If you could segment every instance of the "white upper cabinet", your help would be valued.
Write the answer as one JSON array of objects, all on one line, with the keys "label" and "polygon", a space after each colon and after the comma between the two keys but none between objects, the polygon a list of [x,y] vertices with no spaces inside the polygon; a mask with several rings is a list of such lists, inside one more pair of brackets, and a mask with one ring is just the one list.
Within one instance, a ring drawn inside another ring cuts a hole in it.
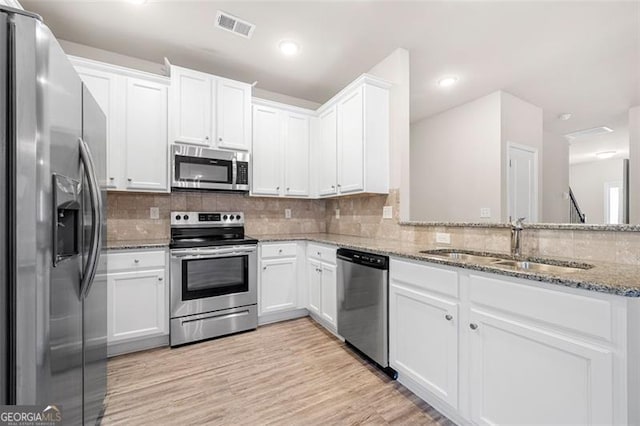
[{"label": "white upper cabinet", "polygon": [[251,143],[251,86],[247,84],[238,82],[232,80],[217,78],[217,134],[218,138],[217,143],[220,148],[249,151]]},{"label": "white upper cabinet", "polygon": [[356,80],[324,105],[318,111],[318,135],[314,149],[318,158],[312,163],[317,177],[317,185],[316,192],[319,197],[360,193],[388,193],[389,189],[389,83],[365,74]]},{"label": "white upper cabinet", "polygon": [[358,192],[364,190],[364,150],[363,101],[363,87],[358,87],[338,102],[337,106],[338,116],[337,124],[338,130],[337,134],[339,151],[338,160],[338,190],[342,193]]},{"label": "white upper cabinet", "polygon": [[288,112],[283,116],[285,137],[284,138],[285,174],[285,195],[292,196],[309,196],[309,153],[310,131],[310,116]]},{"label": "white upper cabinet", "polygon": [[123,173],[121,168],[122,164],[120,156],[123,148],[123,144],[122,127],[117,125],[125,120],[123,117],[118,117],[119,113],[124,116],[124,109],[118,107],[119,100],[118,97],[121,92],[118,86],[122,84],[121,78],[116,74],[84,66],[75,66],[76,70],[89,91],[95,99],[102,110],[105,114],[107,126],[106,132],[107,148],[107,167],[108,173],[107,182],[101,184],[110,189],[115,189],[124,184],[121,180]]},{"label": "white upper cabinet", "polygon": [[105,187],[110,190],[123,190],[161,192],[168,192],[168,147],[167,143],[168,123],[168,95],[169,79],[161,76],[76,57],[69,58],[91,94],[96,100],[106,116],[107,128],[107,162],[108,180]]},{"label": "white upper cabinet", "polygon": [[309,154],[310,140],[310,123],[313,112],[259,99],[254,99],[253,114],[253,143],[252,152],[253,170],[252,195],[300,197],[307,197],[310,192]]},{"label": "white upper cabinet", "polygon": [[249,151],[251,146],[251,85],[244,83],[176,66],[171,66],[171,103],[170,112],[171,128],[170,143],[178,142],[199,145],[219,149]]},{"label": "white upper cabinet", "polygon": [[281,152],[281,132],[280,113],[277,109],[266,106],[254,105],[253,110],[253,142],[252,157],[253,155],[252,191],[254,194],[265,195],[279,195],[281,182],[281,167],[280,162],[282,157]]},{"label": "white upper cabinet", "polygon": [[318,145],[317,149],[318,155],[317,163],[313,162],[318,174],[318,193],[320,196],[333,195],[337,194],[337,119],[336,106],[334,105],[319,115],[319,132]]},{"label": "white upper cabinet", "polygon": [[211,101],[215,98],[211,95],[215,89],[212,84],[212,80],[209,75],[190,70],[174,67],[172,71],[171,96],[174,132],[173,141],[210,146],[213,135],[212,129],[213,105]]},{"label": "white upper cabinet", "polygon": [[136,190],[152,190],[163,191],[168,187],[167,172],[167,86],[138,79],[129,78],[127,83],[126,96],[126,123],[125,127],[126,165],[127,189]]}]

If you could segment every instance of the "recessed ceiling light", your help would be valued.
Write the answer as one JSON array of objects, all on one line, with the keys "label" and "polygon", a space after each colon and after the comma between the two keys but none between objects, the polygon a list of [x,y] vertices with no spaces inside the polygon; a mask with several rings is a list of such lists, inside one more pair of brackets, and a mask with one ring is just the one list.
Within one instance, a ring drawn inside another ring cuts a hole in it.
[{"label": "recessed ceiling light", "polygon": [[607,159],[611,158],[616,155],[617,152],[615,151],[602,151],[604,152],[599,152],[594,155],[599,159]]},{"label": "recessed ceiling light", "polygon": [[563,121],[566,121],[572,118],[572,113],[563,113],[558,115],[558,118]]},{"label": "recessed ceiling light", "polygon": [[294,55],[298,53],[300,49],[298,44],[293,41],[289,40],[284,40],[279,43],[279,48],[284,55],[290,56]]},{"label": "recessed ceiling light", "polygon": [[455,85],[458,81],[458,77],[454,76],[446,76],[448,77],[444,77],[439,80],[438,81],[438,85],[441,87],[449,87]]}]

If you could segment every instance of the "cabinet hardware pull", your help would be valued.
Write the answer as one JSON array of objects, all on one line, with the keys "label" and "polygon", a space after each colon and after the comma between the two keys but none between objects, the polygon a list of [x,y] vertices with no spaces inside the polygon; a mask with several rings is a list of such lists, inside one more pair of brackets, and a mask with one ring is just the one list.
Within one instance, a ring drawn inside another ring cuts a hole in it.
[{"label": "cabinet hardware pull", "polygon": [[209,140],[209,136],[205,136],[205,140]]},{"label": "cabinet hardware pull", "polygon": [[317,255],[320,256],[322,255],[321,252],[317,252]]},{"label": "cabinet hardware pull", "polygon": [[159,281],[163,281],[163,277],[159,277],[158,280]]},{"label": "cabinet hardware pull", "polygon": [[134,259],[134,263],[137,263],[135,264],[139,263],[139,259]]},{"label": "cabinet hardware pull", "polygon": [[130,178],[126,179],[130,182],[132,182],[132,178]]},{"label": "cabinet hardware pull", "polygon": [[279,249],[279,253],[282,253],[284,251],[281,249]]},{"label": "cabinet hardware pull", "polygon": [[290,191],[290,187],[288,187],[287,186],[286,191]]},{"label": "cabinet hardware pull", "polygon": [[332,187],[330,188],[335,189],[335,186],[333,185],[330,186]]},{"label": "cabinet hardware pull", "polygon": [[447,321],[451,321],[453,318],[453,316],[449,314],[447,314],[446,313],[445,318]]},{"label": "cabinet hardware pull", "polygon": [[281,188],[278,186],[277,185],[276,190],[279,190]]},{"label": "cabinet hardware pull", "polygon": [[478,329],[478,325],[474,323],[472,323],[469,325],[472,330],[474,330]]},{"label": "cabinet hardware pull", "polygon": [[223,141],[223,138],[221,137],[219,137],[219,141]]},{"label": "cabinet hardware pull", "polygon": [[113,177],[108,178],[113,181],[114,180],[116,179]]},{"label": "cabinet hardware pull", "polygon": [[266,270],[267,268],[267,266],[263,266],[263,270]]}]

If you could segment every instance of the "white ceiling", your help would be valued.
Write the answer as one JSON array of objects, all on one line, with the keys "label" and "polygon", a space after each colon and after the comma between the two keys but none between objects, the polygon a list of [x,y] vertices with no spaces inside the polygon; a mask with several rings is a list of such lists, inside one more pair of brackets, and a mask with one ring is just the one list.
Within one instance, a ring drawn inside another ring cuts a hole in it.
[{"label": "white ceiling", "polygon": [[[25,8],[40,13],[59,38],[159,63],[167,56],[173,63],[249,82],[259,80],[259,88],[317,102],[325,101],[361,73],[366,71],[398,47],[408,48],[411,55],[411,117],[414,122],[501,88],[544,109],[545,130],[559,134],[615,122],[632,106],[640,104],[640,2],[596,1],[517,1],[501,2],[421,1],[174,1],[152,0],[141,6],[125,1],[90,1],[20,0]],[[218,8],[257,25],[252,39],[248,40],[215,28],[214,21]],[[284,38],[297,40],[303,49],[297,57],[285,58],[277,49],[278,42]],[[445,90],[437,86],[438,77],[453,73],[461,79],[456,86]],[[559,121],[557,115],[564,112],[574,113],[570,121]]]}]

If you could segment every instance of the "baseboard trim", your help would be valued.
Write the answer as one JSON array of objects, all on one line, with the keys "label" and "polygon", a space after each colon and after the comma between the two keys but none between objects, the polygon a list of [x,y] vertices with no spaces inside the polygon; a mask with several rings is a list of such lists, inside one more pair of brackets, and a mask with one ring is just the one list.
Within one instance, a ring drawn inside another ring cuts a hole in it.
[{"label": "baseboard trim", "polygon": [[454,423],[462,426],[471,425],[472,423],[464,419],[458,411],[427,390],[412,379],[398,371],[398,376],[397,381],[416,395],[421,399],[430,405]]},{"label": "baseboard trim", "polygon": [[292,310],[261,315],[258,318],[258,326],[263,325],[299,318],[304,317],[309,315],[308,309],[302,308],[300,309]]},{"label": "baseboard trim", "polygon": [[121,355],[134,352],[146,350],[158,347],[169,346],[169,334],[165,335],[143,338],[136,339],[110,344],[107,346],[107,356],[110,357]]}]

